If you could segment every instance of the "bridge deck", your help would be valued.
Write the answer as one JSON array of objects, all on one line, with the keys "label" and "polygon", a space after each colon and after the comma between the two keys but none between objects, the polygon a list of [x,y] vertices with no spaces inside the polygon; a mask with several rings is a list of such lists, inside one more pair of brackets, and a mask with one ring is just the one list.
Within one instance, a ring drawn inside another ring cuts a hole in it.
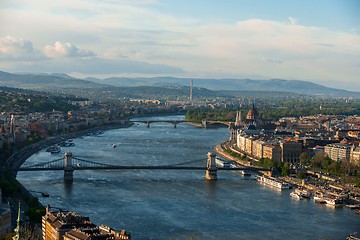
[{"label": "bridge deck", "polygon": [[[88,167],[84,166],[84,167],[73,166],[72,168],[56,167],[49,167],[45,168],[43,167],[21,168],[17,170],[20,171],[34,171],[65,170],[207,170],[207,168],[205,167],[187,166],[108,166]],[[225,170],[238,171],[242,170],[259,171],[269,171],[269,169],[260,168],[248,167],[228,168],[230,167],[220,167],[216,169],[219,170]]]}]

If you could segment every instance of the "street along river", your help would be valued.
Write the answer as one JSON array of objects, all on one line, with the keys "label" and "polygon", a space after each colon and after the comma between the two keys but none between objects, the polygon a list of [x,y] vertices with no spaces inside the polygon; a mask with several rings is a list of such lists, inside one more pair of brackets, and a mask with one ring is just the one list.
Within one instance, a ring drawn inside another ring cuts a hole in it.
[{"label": "street along river", "polygon": [[[131,232],[133,239],[188,239],[192,236],[196,239],[345,239],[347,235],[360,230],[360,216],[346,208],[332,208],[325,205],[314,204],[312,200],[294,200],[289,197],[290,190],[280,191],[260,184],[252,178],[244,177],[233,171],[218,171],[218,181],[208,182],[204,179],[205,171],[165,170],[84,170],[74,172],[74,180],[72,185],[64,184],[62,171],[18,172],[17,179],[30,191],[34,191],[34,196],[38,197],[43,205],[49,205],[76,212],[87,217],[96,224],[104,224],[116,229],[125,229]],[[75,157],[92,161],[117,165],[165,165],[200,160],[191,165],[196,166],[205,166],[207,154],[218,143],[227,139],[229,135],[227,128],[202,129],[182,123],[175,128],[169,123],[152,123],[149,129],[145,124],[139,123],[127,128],[108,130],[101,134],[74,139],[75,146],[63,148],[60,154],[51,154],[43,150],[30,157],[22,166],[26,166],[61,158],[65,151],[71,151]],[[183,119],[183,115],[167,117],[153,117],[149,119]],[[36,191],[49,193],[50,197],[44,198]],[[114,143],[117,147],[113,148]]]}]

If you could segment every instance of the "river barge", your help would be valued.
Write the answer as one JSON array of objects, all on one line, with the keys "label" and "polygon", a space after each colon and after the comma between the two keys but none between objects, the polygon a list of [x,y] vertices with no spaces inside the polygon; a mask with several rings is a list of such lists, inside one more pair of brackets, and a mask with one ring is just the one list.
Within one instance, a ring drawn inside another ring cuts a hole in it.
[{"label": "river barge", "polygon": [[291,188],[291,185],[289,183],[285,182],[284,182],[273,177],[271,177],[263,175],[258,175],[257,177],[257,181],[264,183],[268,185],[282,190],[283,189],[287,189]]}]

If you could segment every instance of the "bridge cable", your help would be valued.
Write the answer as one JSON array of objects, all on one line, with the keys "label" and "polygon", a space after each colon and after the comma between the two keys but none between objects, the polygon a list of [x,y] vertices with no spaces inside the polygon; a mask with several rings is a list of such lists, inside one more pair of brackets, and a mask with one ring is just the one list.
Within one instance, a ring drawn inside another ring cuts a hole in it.
[{"label": "bridge cable", "polygon": [[173,166],[177,166],[189,164],[197,162],[204,161],[203,157],[202,159],[194,160],[186,162],[173,164],[165,165],[160,165],[161,167],[166,166],[170,166],[168,167]]},{"label": "bridge cable", "polygon": [[50,162],[43,162],[28,166],[26,168],[41,167],[43,167],[49,164],[56,163],[54,162],[59,162],[60,160],[64,160],[63,156],[62,158],[57,159],[49,161]]}]

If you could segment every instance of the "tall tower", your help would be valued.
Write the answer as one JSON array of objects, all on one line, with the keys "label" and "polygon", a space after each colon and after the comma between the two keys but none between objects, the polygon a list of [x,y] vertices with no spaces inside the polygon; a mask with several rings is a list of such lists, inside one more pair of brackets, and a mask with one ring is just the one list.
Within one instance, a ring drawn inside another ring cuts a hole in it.
[{"label": "tall tower", "polygon": [[193,80],[190,80],[190,93],[189,100],[192,101],[193,95]]},{"label": "tall tower", "polygon": [[236,114],[235,126],[240,127],[238,126],[242,126],[242,116],[241,111],[237,111]]},{"label": "tall tower", "polygon": [[14,142],[15,140],[15,116],[13,115],[11,115],[10,124],[10,134],[12,135]]},{"label": "tall tower", "polygon": [[21,212],[20,203],[19,201],[18,215],[17,222],[17,226],[14,230],[15,234],[12,239],[15,240],[19,240],[20,238],[20,230]]}]

